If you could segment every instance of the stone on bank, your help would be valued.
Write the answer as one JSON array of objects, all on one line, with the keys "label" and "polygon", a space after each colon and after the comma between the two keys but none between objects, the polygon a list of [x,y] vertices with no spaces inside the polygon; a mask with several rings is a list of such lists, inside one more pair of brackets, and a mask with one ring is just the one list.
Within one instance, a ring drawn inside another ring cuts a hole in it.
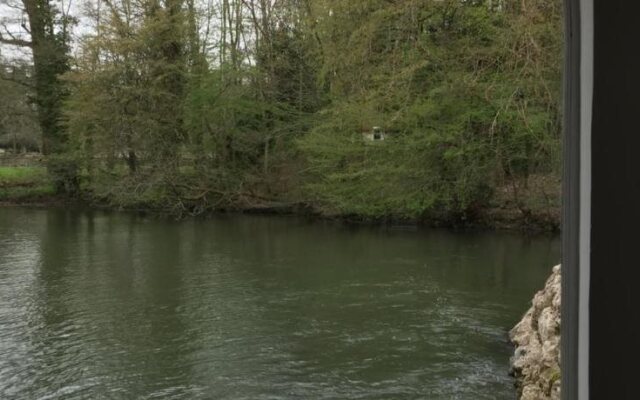
[{"label": "stone on bank", "polygon": [[560,376],[560,333],[561,319],[560,315],[561,299],[561,267],[556,265],[543,290],[537,293],[532,302],[532,306],[526,313],[522,319],[509,333],[510,339],[516,348],[515,353],[511,360],[511,373],[516,378],[519,397],[522,400],[560,400]]}]

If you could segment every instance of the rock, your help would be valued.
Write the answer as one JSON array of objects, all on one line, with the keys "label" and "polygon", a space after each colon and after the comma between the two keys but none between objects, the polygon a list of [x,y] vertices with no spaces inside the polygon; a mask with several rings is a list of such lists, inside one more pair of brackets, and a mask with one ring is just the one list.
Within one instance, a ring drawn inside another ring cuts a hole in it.
[{"label": "rock", "polygon": [[556,265],[544,288],[534,296],[531,307],[516,326],[509,333],[511,342],[517,347],[511,360],[511,373],[516,378],[519,397],[522,400],[560,400],[560,335],[561,267]]}]

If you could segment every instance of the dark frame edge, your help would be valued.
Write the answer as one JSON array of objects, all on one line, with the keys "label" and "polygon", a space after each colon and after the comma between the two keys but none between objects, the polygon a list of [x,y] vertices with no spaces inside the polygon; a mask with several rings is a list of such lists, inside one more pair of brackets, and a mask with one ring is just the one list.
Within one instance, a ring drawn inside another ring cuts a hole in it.
[{"label": "dark frame edge", "polygon": [[564,107],[563,167],[562,263],[561,346],[561,384],[563,400],[578,400],[578,391],[579,293],[580,276],[579,272],[580,190],[580,149],[581,67],[580,0],[565,0],[564,5],[565,17],[564,36]]}]

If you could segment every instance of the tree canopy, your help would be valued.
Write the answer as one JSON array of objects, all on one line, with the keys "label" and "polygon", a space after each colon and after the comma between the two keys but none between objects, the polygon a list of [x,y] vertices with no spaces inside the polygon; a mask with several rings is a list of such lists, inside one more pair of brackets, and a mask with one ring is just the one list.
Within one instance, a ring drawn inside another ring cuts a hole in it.
[{"label": "tree canopy", "polygon": [[[116,205],[155,207],[179,213],[195,213],[222,208],[242,208],[279,203],[303,203],[323,213],[367,218],[398,218],[461,222],[481,218],[496,210],[510,210],[520,218],[557,224],[559,200],[562,41],[560,0],[366,0],[351,2],[336,0],[94,0],[76,18],[84,28],[75,43],[68,35],[71,16],[60,16],[50,1],[39,0],[53,11],[39,19],[29,18],[35,73],[35,98],[44,147],[66,161],[63,179],[72,179],[83,195]],[[42,31],[32,29],[42,20],[45,26]],[[27,15],[31,0],[23,0]],[[2,35],[5,44],[15,40]]]}]

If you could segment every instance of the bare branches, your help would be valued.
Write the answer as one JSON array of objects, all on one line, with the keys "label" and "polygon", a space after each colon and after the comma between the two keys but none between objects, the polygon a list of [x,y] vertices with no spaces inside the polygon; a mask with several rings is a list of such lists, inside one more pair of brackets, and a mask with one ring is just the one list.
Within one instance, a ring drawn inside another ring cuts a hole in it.
[{"label": "bare branches", "polygon": [[2,0],[0,3],[0,44],[21,47],[32,47],[32,42],[23,36],[25,32],[29,34],[23,15],[24,9],[23,1],[14,1]]},{"label": "bare branches", "polygon": [[20,39],[8,39],[3,37],[1,33],[0,34],[0,43],[10,45],[22,47],[30,47],[32,46],[32,42]]},{"label": "bare branches", "polygon": [[0,43],[8,45],[23,47],[32,47],[32,42],[18,37],[13,34],[8,28],[5,24],[2,24],[2,28],[5,32],[0,32]]}]

